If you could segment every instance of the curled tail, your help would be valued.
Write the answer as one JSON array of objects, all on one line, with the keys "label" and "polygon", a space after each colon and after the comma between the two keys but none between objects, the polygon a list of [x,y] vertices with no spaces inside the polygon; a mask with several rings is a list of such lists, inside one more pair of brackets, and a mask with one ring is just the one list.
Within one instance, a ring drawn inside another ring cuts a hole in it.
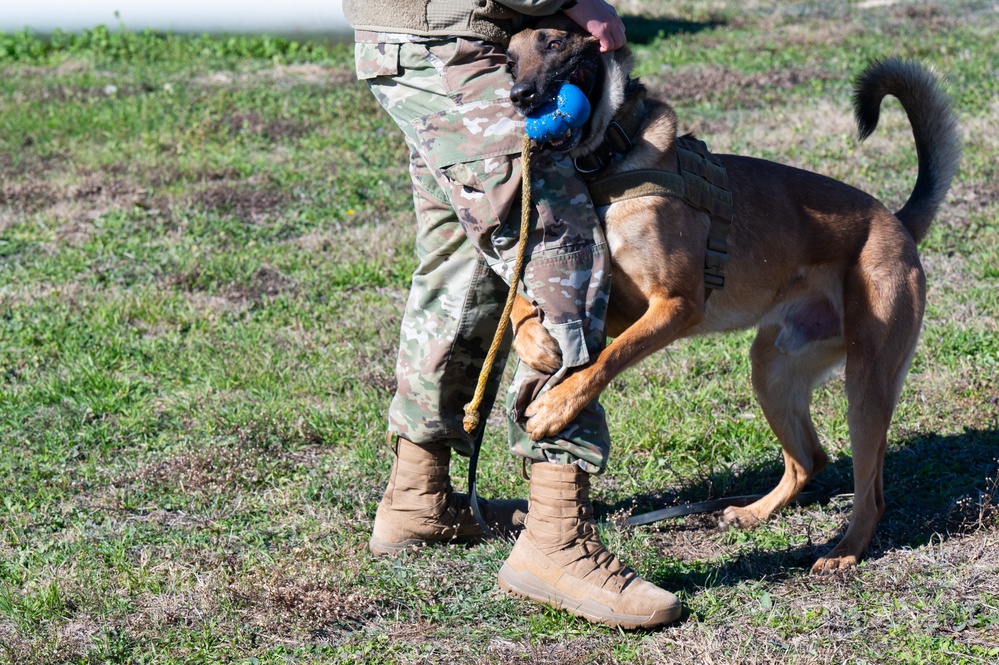
[{"label": "curled tail", "polygon": [[854,107],[861,140],[871,135],[878,123],[881,103],[886,94],[899,98],[911,124],[918,155],[918,174],[914,188],[907,202],[896,215],[917,243],[925,236],[948,191],[959,164],[961,149],[954,116],[948,99],[938,84],[935,76],[917,62],[893,58],[887,58],[873,62],[857,79],[854,94]]}]

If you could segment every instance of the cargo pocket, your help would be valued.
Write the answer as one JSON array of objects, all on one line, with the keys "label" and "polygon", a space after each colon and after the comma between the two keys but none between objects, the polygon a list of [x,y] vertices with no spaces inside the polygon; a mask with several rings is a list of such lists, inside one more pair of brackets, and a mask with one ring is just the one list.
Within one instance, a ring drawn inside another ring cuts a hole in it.
[{"label": "cargo pocket", "polygon": [[520,154],[523,125],[510,117],[510,104],[506,101],[468,103],[420,118],[414,122],[419,150],[433,172],[439,184],[448,194],[461,224],[471,241],[485,254],[494,256],[493,236],[506,222],[520,195]]},{"label": "cargo pocket", "polygon": [[382,43],[356,43],[354,52],[356,73],[358,80],[369,80],[381,76],[397,76],[400,72],[399,58],[400,54],[400,44]]},{"label": "cargo pocket", "polygon": [[588,364],[591,360],[586,344],[583,322],[579,320],[566,323],[548,326],[548,330],[558,343],[562,353],[562,369],[555,375],[560,377],[568,369]]}]

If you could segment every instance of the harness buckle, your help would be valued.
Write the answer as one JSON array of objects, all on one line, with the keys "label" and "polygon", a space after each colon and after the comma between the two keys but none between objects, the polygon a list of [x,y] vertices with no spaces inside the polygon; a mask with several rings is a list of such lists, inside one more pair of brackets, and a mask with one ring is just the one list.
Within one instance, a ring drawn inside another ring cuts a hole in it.
[{"label": "harness buckle", "polygon": [[614,151],[619,154],[627,154],[634,146],[633,142],[624,129],[617,120],[612,120],[608,126],[605,135],[606,139],[611,143]]},{"label": "harness buckle", "polygon": [[715,250],[708,247],[705,251],[705,258],[704,277],[706,286],[715,289],[722,289],[724,286],[724,268],[728,258],[728,252]]},{"label": "harness buckle", "polygon": [[[601,159],[592,153],[581,157],[573,158],[573,165],[577,172],[586,175],[600,171],[605,165]],[[588,168],[582,165],[581,160],[591,157],[593,158],[594,167]]]}]

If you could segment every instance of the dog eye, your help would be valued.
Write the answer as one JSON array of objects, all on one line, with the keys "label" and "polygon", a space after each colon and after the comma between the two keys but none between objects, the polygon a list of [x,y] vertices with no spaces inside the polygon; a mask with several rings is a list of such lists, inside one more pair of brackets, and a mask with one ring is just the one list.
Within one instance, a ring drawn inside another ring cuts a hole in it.
[{"label": "dog eye", "polygon": [[506,66],[507,71],[512,75],[515,75],[517,70],[517,62],[509,58]]},{"label": "dog eye", "polygon": [[550,50],[557,50],[561,48],[563,44],[563,40],[556,39],[549,42],[547,48]]}]

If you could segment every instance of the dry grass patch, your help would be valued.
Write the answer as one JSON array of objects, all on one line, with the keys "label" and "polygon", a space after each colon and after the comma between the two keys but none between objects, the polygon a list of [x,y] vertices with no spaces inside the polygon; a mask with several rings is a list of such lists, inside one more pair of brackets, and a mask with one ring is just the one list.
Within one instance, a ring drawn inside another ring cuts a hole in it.
[{"label": "dry grass patch", "polygon": [[289,65],[279,65],[269,68],[246,72],[218,71],[198,76],[193,80],[196,84],[204,86],[226,86],[249,87],[262,84],[283,87],[297,85],[319,85],[325,87],[332,87],[358,83],[354,70],[313,63],[304,63]]},{"label": "dry grass patch", "polygon": [[193,590],[187,589],[172,592],[166,591],[154,594],[150,593],[143,594],[134,600],[136,612],[131,622],[138,627],[148,629],[154,626],[161,628],[171,627],[196,628],[219,613],[218,603],[212,600],[213,590]]},{"label": "dry grass patch", "polygon": [[956,502],[948,516],[948,520],[951,530],[958,533],[970,533],[983,532],[999,527],[999,459],[996,459],[997,468],[990,477],[986,478],[985,487],[977,492],[977,496],[966,497]]},{"label": "dry grass patch", "polygon": [[[710,148],[716,152],[736,152],[742,146],[751,147],[753,155],[769,150],[787,152],[790,146],[814,147],[817,142],[829,142],[835,137],[856,135],[856,125],[849,108],[849,101],[845,98],[841,104],[833,104],[823,99],[808,107],[752,109],[743,114],[718,121],[712,132],[702,128],[701,133],[711,134]],[[685,129],[697,127],[698,119],[680,114],[680,126]],[[885,128],[879,126],[879,132]]]},{"label": "dry grass patch", "polygon": [[249,181],[226,181],[212,182],[204,186],[191,197],[191,205],[196,208],[205,209],[227,214],[249,223],[260,223],[284,211],[293,197],[288,191],[273,183],[261,184]]},{"label": "dry grass patch", "polygon": [[227,284],[218,284],[216,277],[212,274],[204,272],[202,266],[196,265],[188,271],[166,275],[160,283],[167,288],[178,288],[189,293],[192,304],[199,309],[217,313],[238,312],[263,304],[266,299],[285,294],[292,294],[299,285],[296,281],[272,266],[261,266],[244,280],[235,280]]},{"label": "dry grass patch", "polygon": [[271,142],[286,141],[294,141],[309,133],[312,129],[311,125],[305,122],[286,118],[266,119],[257,110],[229,115],[223,122],[233,136],[244,134],[262,137]]},{"label": "dry grass patch", "polygon": [[766,105],[775,91],[786,91],[809,81],[831,79],[831,75],[814,68],[788,69],[778,69],[762,73],[747,73],[719,66],[697,66],[661,74],[653,74],[643,78],[652,96],[678,104],[718,99],[718,107],[723,109],[742,108],[756,108]]},{"label": "dry grass patch", "polygon": [[32,179],[25,182],[6,182],[0,185],[0,206],[9,206],[20,212],[30,212],[42,209],[50,205],[56,198],[56,191],[48,182]]},{"label": "dry grass patch", "polygon": [[864,27],[856,23],[844,21],[818,22],[800,21],[780,24],[779,31],[775,25],[771,30],[771,35],[776,31],[777,47],[786,46],[820,46],[839,45],[848,39],[864,32]]},{"label": "dry grass patch", "polygon": [[0,663],[7,665],[53,665],[57,663],[75,662],[90,650],[93,639],[102,631],[102,627],[90,621],[78,620],[47,626],[30,634],[21,630],[12,622],[0,620]]},{"label": "dry grass patch", "polygon": [[982,213],[993,218],[994,214],[990,209],[999,209],[999,170],[988,180],[981,181],[961,182],[955,183],[948,194],[947,204],[959,209],[964,209],[968,212],[975,212]]},{"label": "dry grass patch", "polygon": [[264,567],[242,568],[235,582],[242,618],[262,631],[264,639],[280,643],[304,643],[323,639],[333,633],[343,634],[360,629],[378,620],[385,604],[357,582],[363,576],[362,565],[353,552],[340,549],[332,561],[328,547],[332,538],[339,539],[343,536],[337,533],[292,546],[288,544],[279,546]]},{"label": "dry grass patch", "polygon": [[[591,665],[620,662],[614,655],[614,650],[605,638],[599,637],[565,639],[557,637],[551,637],[532,640],[528,638],[516,641],[499,638],[495,638],[489,641],[486,651],[490,663],[529,663],[533,665]],[[474,652],[465,649],[463,662],[475,662],[476,656]],[[460,652],[461,644],[450,644],[450,648]],[[421,662],[429,664],[433,662],[431,655]]]},{"label": "dry grass patch", "polygon": [[923,29],[930,31],[944,31],[963,24],[962,20],[937,3],[927,1],[915,3],[906,3],[894,6],[889,10],[889,14],[900,22],[909,25],[916,25]]},{"label": "dry grass patch", "polygon": [[390,263],[402,257],[408,258],[416,243],[417,223],[411,211],[392,215],[389,219],[372,224],[359,220],[350,224],[338,224],[333,232],[314,232],[296,238],[293,242],[303,249],[311,251],[329,251],[331,260],[343,263],[351,263],[371,261],[373,256],[385,263]]},{"label": "dry grass patch", "polygon": [[[113,210],[122,210],[137,206],[150,207],[149,191],[129,178],[118,177],[107,172],[92,171],[58,176],[37,174],[18,182],[7,182],[0,186],[0,206],[8,206],[12,214],[9,220],[13,223],[30,214],[36,214],[43,218],[64,222],[56,231],[58,241],[78,246],[84,243],[90,235],[92,228],[89,223]],[[56,246],[46,245],[42,249],[55,252]]]},{"label": "dry grass patch", "polygon": [[[946,539],[916,550],[900,549],[868,562],[855,571],[831,577],[815,577],[804,572],[781,579],[769,577],[766,586],[749,585],[727,590],[704,589],[702,603],[712,603],[710,619],[697,616],[649,637],[635,662],[707,662],[737,665],[780,662],[817,663],[861,662],[865,657],[877,661],[885,648],[890,648],[898,615],[904,615],[910,632],[918,632],[930,638],[949,638],[962,647],[994,648],[998,607],[980,599],[999,597],[999,555],[991,544],[990,532],[973,535]],[[739,617],[733,624],[724,620],[724,616]],[[890,613],[882,611],[886,603],[895,609]]]},{"label": "dry grass patch", "polygon": [[140,466],[135,472],[121,475],[112,482],[112,486],[137,490],[176,490],[183,494],[210,497],[224,495],[229,491],[255,490],[269,487],[272,480],[299,465],[315,460],[316,451],[309,448],[302,450],[286,450],[275,442],[276,436],[285,439],[297,431],[298,445],[318,446],[319,435],[311,429],[303,419],[296,423],[275,424],[276,432],[271,427],[264,433],[239,428],[236,441],[227,444],[217,440],[192,442],[187,450],[171,455],[165,455],[155,461]]},{"label": "dry grass patch", "polygon": [[151,87],[139,84],[126,84],[111,78],[110,74],[98,74],[99,78],[106,80],[95,85],[86,85],[70,83],[47,83],[46,79],[52,75],[51,70],[46,70],[45,75],[37,78],[21,76],[19,85],[10,100],[17,104],[41,102],[45,104],[84,104],[97,103],[103,100],[145,94],[155,91]]},{"label": "dry grass patch", "polygon": [[256,620],[263,627],[282,632],[292,625],[303,631],[357,629],[369,622],[377,613],[379,604],[358,590],[354,583],[340,581],[329,569],[300,576],[285,572],[277,572],[271,580],[260,584],[257,595],[250,600],[255,608]]},{"label": "dry grass patch", "polygon": [[260,451],[214,445],[166,458],[144,466],[133,476],[122,479],[124,486],[132,488],[149,487],[154,488],[175,487],[185,494],[215,495],[227,490],[252,488],[260,485],[263,480],[260,467],[262,459]]},{"label": "dry grass patch", "polygon": [[294,292],[298,286],[298,282],[274,267],[265,265],[256,270],[246,282],[237,283],[223,293],[223,297],[230,301],[241,302],[247,302],[258,305],[267,299]]}]

